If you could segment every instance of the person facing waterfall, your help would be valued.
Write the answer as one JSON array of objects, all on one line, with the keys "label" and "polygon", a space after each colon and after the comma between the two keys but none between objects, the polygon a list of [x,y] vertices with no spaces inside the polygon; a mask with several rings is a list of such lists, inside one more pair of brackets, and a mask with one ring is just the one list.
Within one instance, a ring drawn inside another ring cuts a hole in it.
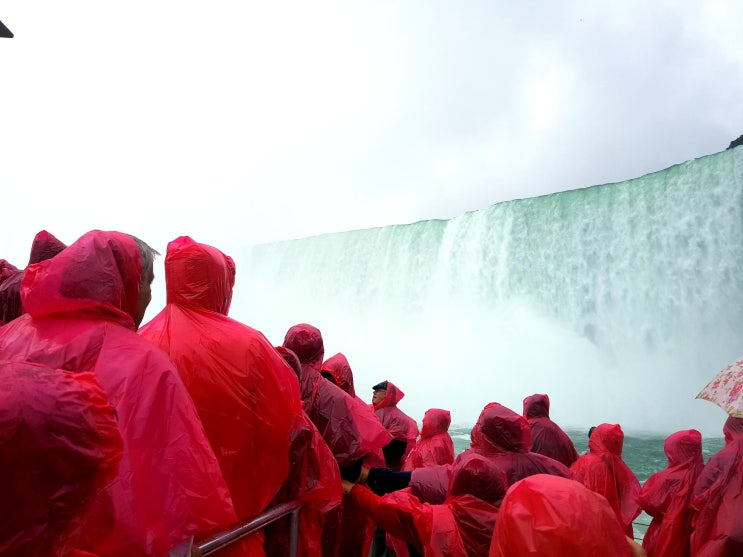
[{"label": "person facing waterfall", "polygon": [[695,512],[692,522],[691,557],[738,557],[743,554],[743,520],[741,520],[743,500],[743,417],[735,417],[729,416],[723,426],[725,445],[720,451],[710,457],[694,487],[691,505]]},{"label": "person facing waterfall", "polygon": [[[324,344],[321,332],[318,328],[306,323],[300,323],[289,328],[284,338],[283,347],[294,352],[301,364],[300,389],[304,410],[317,428],[335,457],[342,478],[355,482],[360,477],[364,458],[389,443],[392,437],[381,424],[369,406],[345,392],[332,382],[322,377],[320,372],[324,355]],[[339,555],[344,511],[342,502],[340,510],[334,510],[327,516],[323,532],[323,556],[328,557]],[[361,556],[365,540],[362,532],[358,532],[355,547],[352,554]]]},{"label": "person facing waterfall", "polygon": [[668,467],[650,476],[639,491],[639,502],[645,512],[653,517],[643,539],[643,545],[649,557],[689,557],[691,526],[693,511],[690,506],[693,488],[704,467],[704,461],[702,453],[702,434],[694,429],[675,432],[666,438],[663,446],[668,462]]},{"label": "person facing waterfall", "polygon": [[448,410],[433,408],[425,412],[422,422],[420,437],[405,461],[402,470],[412,470],[426,466],[437,465],[453,464],[455,454],[453,441],[448,432],[451,421],[451,415]]},{"label": "person facing waterfall", "polygon": [[[301,410],[298,382],[293,372],[261,332],[228,317],[236,271],[233,259],[214,247],[197,242],[187,236],[180,236],[168,244],[165,258],[166,306],[148,323],[139,330],[140,335],[164,351],[175,365],[193,401],[230,492],[238,519],[252,518],[266,508],[282,485],[289,471],[289,443],[291,426]],[[263,532],[239,541],[240,550],[260,555],[263,536]],[[238,555],[238,547],[231,547],[226,553]]]},{"label": "person facing waterfall", "polygon": [[589,439],[589,452],[578,459],[571,467],[574,478],[590,489],[606,498],[614,511],[627,536],[633,537],[632,521],[640,514],[641,510],[638,500],[640,485],[638,479],[622,458],[624,435],[620,425],[603,423],[596,427]]},{"label": "person facing waterfall", "polygon": [[535,394],[524,398],[523,403],[523,416],[527,419],[531,432],[531,438],[530,451],[548,456],[560,462],[569,468],[578,458],[578,454],[572,441],[564,431],[549,417],[550,401],[548,394]]},{"label": "person facing waterfall", "polygon": [[405,396],[403,392],[390,381],[386,380],[373,386],[372,405],[377,416],[382,424],[390,433],[393,439],[388,445],[383,448],[386,465],[393,470],[400,470],[406,458],[413,448],[419,433],[416,421],[396,406]]}]

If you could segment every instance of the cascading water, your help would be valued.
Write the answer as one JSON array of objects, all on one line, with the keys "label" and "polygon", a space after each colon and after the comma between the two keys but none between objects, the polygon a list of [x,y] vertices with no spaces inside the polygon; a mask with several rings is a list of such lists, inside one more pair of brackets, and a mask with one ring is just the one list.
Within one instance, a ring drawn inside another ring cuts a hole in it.
[{"label": "cascading water", "polygon": [[427,407],[450,408],[454,424],[473,424],[485,403],[496,400],[520,412],[523,397],[538,392],[550,394],[553,418],[564,427],[585,427],[602,422],[620,423],[628,431],[668,432],[693,426],[707,434],[719,434],[725,415],[717,406],[693,398],[717,370],[743,354],[743,147],[688,162],[638,179],[499,204],[446,221],[438,220],[326,235],[254,247],[239,263],[232,315],[262,330],[274,344],[280,344],[289,325],[308,321],[323,330],[327,357],[340,350],[350,359],[359,395],[370,400],[372,384],[388,378],[408,394],[400,406],[419,421]]}]

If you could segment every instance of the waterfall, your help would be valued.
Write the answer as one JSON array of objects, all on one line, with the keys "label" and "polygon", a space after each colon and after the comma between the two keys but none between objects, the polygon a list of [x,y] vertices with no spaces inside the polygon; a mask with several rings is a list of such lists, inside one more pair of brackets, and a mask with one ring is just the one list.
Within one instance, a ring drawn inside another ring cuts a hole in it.
[{"label": "waterfall", "polygon": [[714,405],[693,397],[720,368],[743,354],[743,147],[694,160],[637,179],[498,204],[454,218],[338,233],[252,247],[239,261],[232,316],[263,331],[274,344],[280,344],[289,325],[310,322],[323,331],[327,357],[339,351],[345,353],[354,371],[357,394],[370,400],[372,384],[388,378],[407,394],[400,406],[418,421],[430,406],[451,409],[453,424],[472,424],[486,402],[498,401],[521,413],[522,398],[537,392],[550,394],[553,419],[565,427],[588,427],[602,422],[619,423],[628,431],[669,432],[694,427],[706,434],[719,434],[726,414]]}]

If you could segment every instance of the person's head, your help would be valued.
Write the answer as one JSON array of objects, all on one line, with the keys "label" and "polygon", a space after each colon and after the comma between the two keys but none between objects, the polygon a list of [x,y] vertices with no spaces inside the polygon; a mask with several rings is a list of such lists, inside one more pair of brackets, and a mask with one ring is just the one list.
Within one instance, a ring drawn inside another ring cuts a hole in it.
[{"label": "person's head", "polygon": [[181,236],[168,243],[164,265],[167,299],[167,303],[227,315],[229,311],[236,274],[236,267],[233,259],[215,247],[195,241],[187,236]]},{"label": "person's head", "polygon": [[448,431],[451,421],[451,413],[447,410],[435,408],[431,408],[426,411],[422,420],[421,438],[427,438],[438,434],[445,433]]},{"label": "person's head", "polygon": [[726,444],[734,441],[735,440],[743,439],[743,417],[737,417],[729,416],[723,426],[723,431]]},{"label": "person's head", "polygon": [[549,416],[550,401],[548,395],[544,394],[534,394],[523,399],[523,416],[528,419],[533,418],[548,418]]},{"label": "person's head", "polygon": [[590,436],[588,445],[590,453],[598,453],[607,452],[619,457],[623,456],[622,455],[624,435],[620,425],[604,423],[596,427]]},{"label": "person's head", "polygon": [[498,454],[510,452],[527,452],[530,446],[531,436],[531,429],[526,419],[508,408],[496,402],[491,402],[485,406],[471,432],[471,447],[482,454]]},{"label": "person's head", "polygon": [[630,553],[627,540],[613,510],[606,499],[574,480],[543,474],[536,474],[523,479],[510,486],[500,508],[489,553],[490,557],[524,557],[536,555],[544,557],[560,557],[567,555],[578,557],[627,557]]},{"label": "person's head", "polygon": [[385,398],[387,393],[387,389],[388,381],[383,381],[373,386],[372,405],[376,406],[382,402]]},{"label": "person's head", "polygon": [[597,426],[591,426],[588,431],[587,437],[590,439],[593,433]]},{"label": "person's head", "polygon": [[144,317],[147,308],[152,298],[151,286],[154,279],[154,257],[160,254],[143,241],[136,236],[130,235],[139,248],[142,260],[142,269],[141,280],[139,290],[139,296],[136,313],[133,317],[136,327],[138,328]]},{"label": "person's head", "polygon": [[319,329],[309,324],[304,323],[300,323],[289,328],[284,339],[283,346],[293,351],[296,355],[303,366],[307,365],[316,369],[319,371],[324,357],[324,345],[322,335]]},{"label": "person's head", "polygon": [[472,495],[494,506],[500,505],[508,487],[508,483],[505,473],[490,459],[473,452],[469,452],[461,458],[454,468],[448,488],[448,496],[452,497],[462,495]]},{"label": "person's head", "polygon": [[295,353],[291,350],[283,346],[276,346],[275,348],[279,354],[284,360],[289,365],[296,375],[298,379],[301,377],[301,364],[298,358]]},{"label": "person's head", "polygon": [[96,493],[115,476],[122,453],[122,443],[113,409],[93,372],[70,373],[24,362],[1,362],[0,367],[4,387],[0,391],[0,503],[0,554],[7,557],[48,557],[52,555],[66,555],[81,533],[82,519]]},{"label": "person's head", "polygon": [[668,462],[669,467],[677,466],[691,461],[695,461],[701,466],[703,465],[702,440],[702,436],[700,432],[694,429],[678,431],[672,434],[667,437],[664,442],[664,449]]}]

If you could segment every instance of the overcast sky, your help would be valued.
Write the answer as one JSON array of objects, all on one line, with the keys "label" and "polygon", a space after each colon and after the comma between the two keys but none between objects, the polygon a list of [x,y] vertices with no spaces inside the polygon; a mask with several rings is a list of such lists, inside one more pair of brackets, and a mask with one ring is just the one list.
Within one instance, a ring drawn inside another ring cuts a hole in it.
[{"label": "overcast sky", "polygon": [[117,3],[94,0],[3,0],[0,18],[16,37],[0,40],[0,204],[0,257],[25,267],[33,234],[45,228],[69,244],[90,228],[117,229],[138,235],[164,254],[167,241],[185,233],[236,256],[242,246],[336,231],[455,216],[501,201],[628,179],[724,149],[743,132],[743,1],[611,1],[453,1],[287,2],[131,0]]}]

